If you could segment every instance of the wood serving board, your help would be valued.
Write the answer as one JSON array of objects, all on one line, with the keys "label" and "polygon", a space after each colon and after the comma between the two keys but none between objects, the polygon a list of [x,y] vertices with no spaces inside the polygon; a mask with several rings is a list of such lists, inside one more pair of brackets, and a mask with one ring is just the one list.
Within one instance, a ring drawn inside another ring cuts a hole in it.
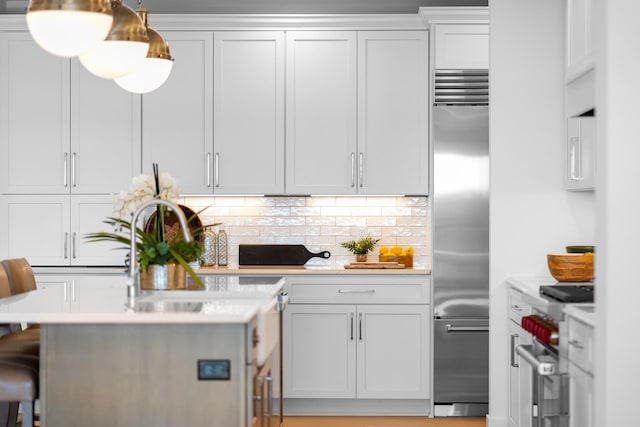
[{"label": "wood serving board", "polygon": [[406,265],[395,262],[355,262],[348,264],[344,265],[344,269],[404,269]]}]

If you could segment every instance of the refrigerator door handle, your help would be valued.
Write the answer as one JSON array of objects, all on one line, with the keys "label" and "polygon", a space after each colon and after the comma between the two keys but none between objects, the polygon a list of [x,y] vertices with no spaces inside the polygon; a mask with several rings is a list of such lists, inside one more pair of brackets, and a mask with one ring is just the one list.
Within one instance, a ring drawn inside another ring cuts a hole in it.
[{"label": "refrigerator door handle", "polygon": [[447,323],[446,327],[446,331],[449,332],[488,332],[490,328],[486,325],[482,326],[455,326]]}]

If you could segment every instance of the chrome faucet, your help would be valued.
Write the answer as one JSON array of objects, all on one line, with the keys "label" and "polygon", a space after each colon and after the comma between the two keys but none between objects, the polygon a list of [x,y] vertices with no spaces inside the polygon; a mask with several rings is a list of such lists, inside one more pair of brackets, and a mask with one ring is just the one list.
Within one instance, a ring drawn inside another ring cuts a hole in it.
[{"label": "chrome faucet", "polygon": [[136,226],[138,218],[143,210],[151,206],[165,206],[171,209],[177,216],[186,242],[193,242],[193,237],[187,225],[187,219],[184,213],[180,207],[169,201],[162,199],[154,199],[144,203],[138,207],[133,216],[131,224],[131,232],[130,239],[131,243],[130,250],[130,261],[129,274],[127,280],[127,293],[129,298],[139,296],[139,268],[136,254],[137,240]]}]

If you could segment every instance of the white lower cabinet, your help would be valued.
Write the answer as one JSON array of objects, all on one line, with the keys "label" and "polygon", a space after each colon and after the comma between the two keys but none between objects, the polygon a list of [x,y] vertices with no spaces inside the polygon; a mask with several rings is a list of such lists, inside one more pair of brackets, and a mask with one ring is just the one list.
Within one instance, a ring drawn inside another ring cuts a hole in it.
[{"label": "white lower cabinet", "polygon": [[[292,300],[284,313],[283,355],[284,359],[284,399],[291,399],[420,400],[425,402],[430,398],[429,351],[431,338],[429,297],[422,297],[428,290],[428,276],[416,279],[373,276],[367,279],[315,277],[301,280],[288,278],[287,287]],[[386,299],[387,284],[395,281],[398,292],[394,297]]]},{"label": "white lower cabinet", "polygon": [[564,310],[567,317],[567,340],[569,367],[569,427],[595,427],[594,404],[594,365],[595,339],[594,316],[593,311],[586,309],[587,316],[584,314],[580,306],[570,307]]},{"label": "white lower cabinet", "polygon": [[4,238],[0,242],[0,257],[5,258],[25,257],[33,266],[114,265],[123,265],[126,251],[116,250],[116,245],[109,242],[89,242],[84,238],[87,233],[102,231],[113,231],[110,226],[102,222],[113,215],[113,204],[111,196],[101,195],[70,196],[66,195],[9,195],[0,197],[0,221]]},{"label": "white lower cabinet", "polygon": [[508,427],[532,427],[532,392],[533,388],[532,370],[529,364],[522,360],[516,352],[516,346],[521,345],[530,345],[532,341],[531,334],[523,330],[520,325],[522,316],[531,315],[532,307],[524,301],[522,293],[514,289],[509,289],[508,297],[509,325],[509,398]]},{"label": "white lower cabinet", "polygon": [[531,335],[523,330],[518,324],[513,321],[509,321],[510,347],[509,390],[509,427],[531,427],[532,421],[532,374],[530,366],[525,362],[521,360],[515,350],[518,345],[528,345],[532,343]]}]

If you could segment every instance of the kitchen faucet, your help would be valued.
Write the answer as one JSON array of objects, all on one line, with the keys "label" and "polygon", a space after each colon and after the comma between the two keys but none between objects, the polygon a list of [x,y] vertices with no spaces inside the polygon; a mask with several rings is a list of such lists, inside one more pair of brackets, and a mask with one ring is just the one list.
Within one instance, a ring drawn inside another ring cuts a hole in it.
[{"label": "kitchen faucet", "polygon": [[144,209],[151,206],[165,206],[171,209],[177,216],[182,230],[185,242],[193,242],[193,237],[187,225],[187,219],[183,211],[175,204],[169,201],[162,199],[154,199],[146,202],[139,206],[133,215],[130,233],[131,231],[130,240],[131,244],[130,249],[130,261],[129,272],[127,280],[127,293],[129,298],[133,298],[139,295],[139,280],[137,280],[139,275],[139,268],[136,254],[137,238],[136,231],[137,229],[136,224],[139,216]]}]

